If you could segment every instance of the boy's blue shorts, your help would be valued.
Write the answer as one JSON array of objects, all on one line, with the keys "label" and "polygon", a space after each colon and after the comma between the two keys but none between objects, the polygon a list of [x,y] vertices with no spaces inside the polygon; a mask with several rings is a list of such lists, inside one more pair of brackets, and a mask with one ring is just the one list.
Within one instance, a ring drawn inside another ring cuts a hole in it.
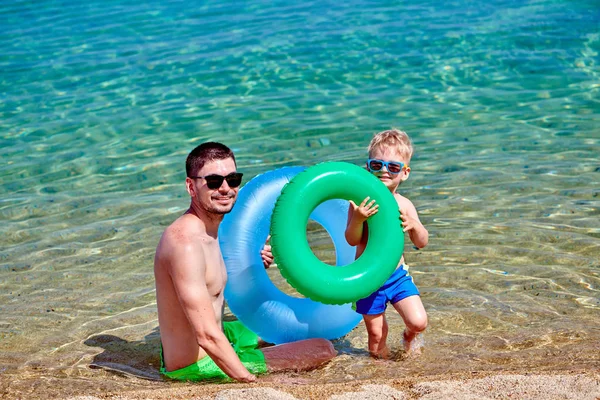
[{"label": "boy's blue shorts", "polygon": [[354,308],[356,312],[365,315],[377,315],[385,312],[388,302],[393,304],[405,298],[416,295],[421,295],[413,281],[412,276],[409,275],[407,266],[401,264],[395,271],[389,279],[376,291],[366,298],[357,301]]}]

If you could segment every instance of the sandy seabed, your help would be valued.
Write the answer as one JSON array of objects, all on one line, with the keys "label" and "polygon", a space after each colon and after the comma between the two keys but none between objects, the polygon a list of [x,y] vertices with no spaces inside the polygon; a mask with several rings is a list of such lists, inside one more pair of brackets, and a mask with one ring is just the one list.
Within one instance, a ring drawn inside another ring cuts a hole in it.
[{"label": "sandy seabed", "polygon": [[323,384],[308,384],[299,379],[270,377],[265,381],[252,384],[177,384],[172,387],[91,395],[68,397],[69,400],[128,399],[134,400],[145,399],[191,399],[206,400],[210,399],[227,400],[280,400],[323,399],[331,400],[436,399],[466,399],[470,400],[501,399],[560,399],[595,400],[600,399],[600,371],[566,373],[562,370],[560,374],[498,374],[483,376],[465,376],[447,377],[424,380],[417,378],[382,381],[355,381],[347,383]]}]

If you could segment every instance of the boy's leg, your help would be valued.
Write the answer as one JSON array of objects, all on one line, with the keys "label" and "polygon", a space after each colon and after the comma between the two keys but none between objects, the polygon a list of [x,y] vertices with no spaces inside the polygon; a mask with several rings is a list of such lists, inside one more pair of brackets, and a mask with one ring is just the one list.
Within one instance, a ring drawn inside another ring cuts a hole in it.
[{"label": "boy's leg", "polygon": [[389,350],[386,343],[388,332],[388,325],[385,317],[385,313],[380,313],[382,314],[370,315],[364,314],[363,317],[368,334],[368,346],[371,356],[375,358],[389,358]]},{"label": "boy's leg", "polygon": [[263,352],[268,371],[273,372],[290,370],[299,371],[304,371],[313,369],[329,361],[338,354],[329,340],[315,338],[317,339],[309,339],[259,349]]},{"label": "boy's leg", "polygon": [[[393,304],[394,308],[396,309],[402,318],[405,324],[404,339],[404,345],[406,353],[411,352],[411,345],[417,335],[426,329],[428,322],[427,315],[419,295],[414,295],[405,298]],[[417,351],[421,349],[413,349]]]}]

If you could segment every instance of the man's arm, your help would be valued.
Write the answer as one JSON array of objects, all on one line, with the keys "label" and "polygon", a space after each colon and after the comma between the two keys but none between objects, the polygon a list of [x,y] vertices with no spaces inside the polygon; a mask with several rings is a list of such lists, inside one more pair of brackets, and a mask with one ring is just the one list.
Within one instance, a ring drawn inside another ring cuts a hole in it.
[{"label": "man's arm", "polygon": [[260,253],[261,253],[261,260],[262,258],[264,268],[267,269],[270,267],[274,260],[274,258],[272,252],[272,247],[269,243],[270,239],[270,235],[268,235],[264,246]]},{"label": "man's arm", "polygon": [[217,322],[211,296],[208,291],[205,275],[206,271],[205,259],[201,245],[187,244],[179,247],[173,257],[173,261],[170,266],[170,275],[181,305],[188,320],[196,334],[198,345],[203,348],[210,357],[227,375],[236,380],[246,382],[252,382],[256,380],[255,376],[249,372],[241,362]]}]

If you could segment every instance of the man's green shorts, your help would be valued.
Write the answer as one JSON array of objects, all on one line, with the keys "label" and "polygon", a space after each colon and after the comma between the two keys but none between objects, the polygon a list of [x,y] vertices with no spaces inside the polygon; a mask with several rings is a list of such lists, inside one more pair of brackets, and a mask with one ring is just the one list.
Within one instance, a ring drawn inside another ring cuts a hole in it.
[{"label": "man's green shorts", "polygon": [[[239,321],[223,322],[224,332],[244,366],[253,374],[262,374],[267,372],[267,368],[263,352],[258,349],[258,336],[247,328]],[[160,372],[167,377],[172,379],[188,381],[213,380],[230,379],[214,362],[209,356],[206,356],[195,363],[181,369],[168,372],[165,368],[161,350],[161,365]]]}]

